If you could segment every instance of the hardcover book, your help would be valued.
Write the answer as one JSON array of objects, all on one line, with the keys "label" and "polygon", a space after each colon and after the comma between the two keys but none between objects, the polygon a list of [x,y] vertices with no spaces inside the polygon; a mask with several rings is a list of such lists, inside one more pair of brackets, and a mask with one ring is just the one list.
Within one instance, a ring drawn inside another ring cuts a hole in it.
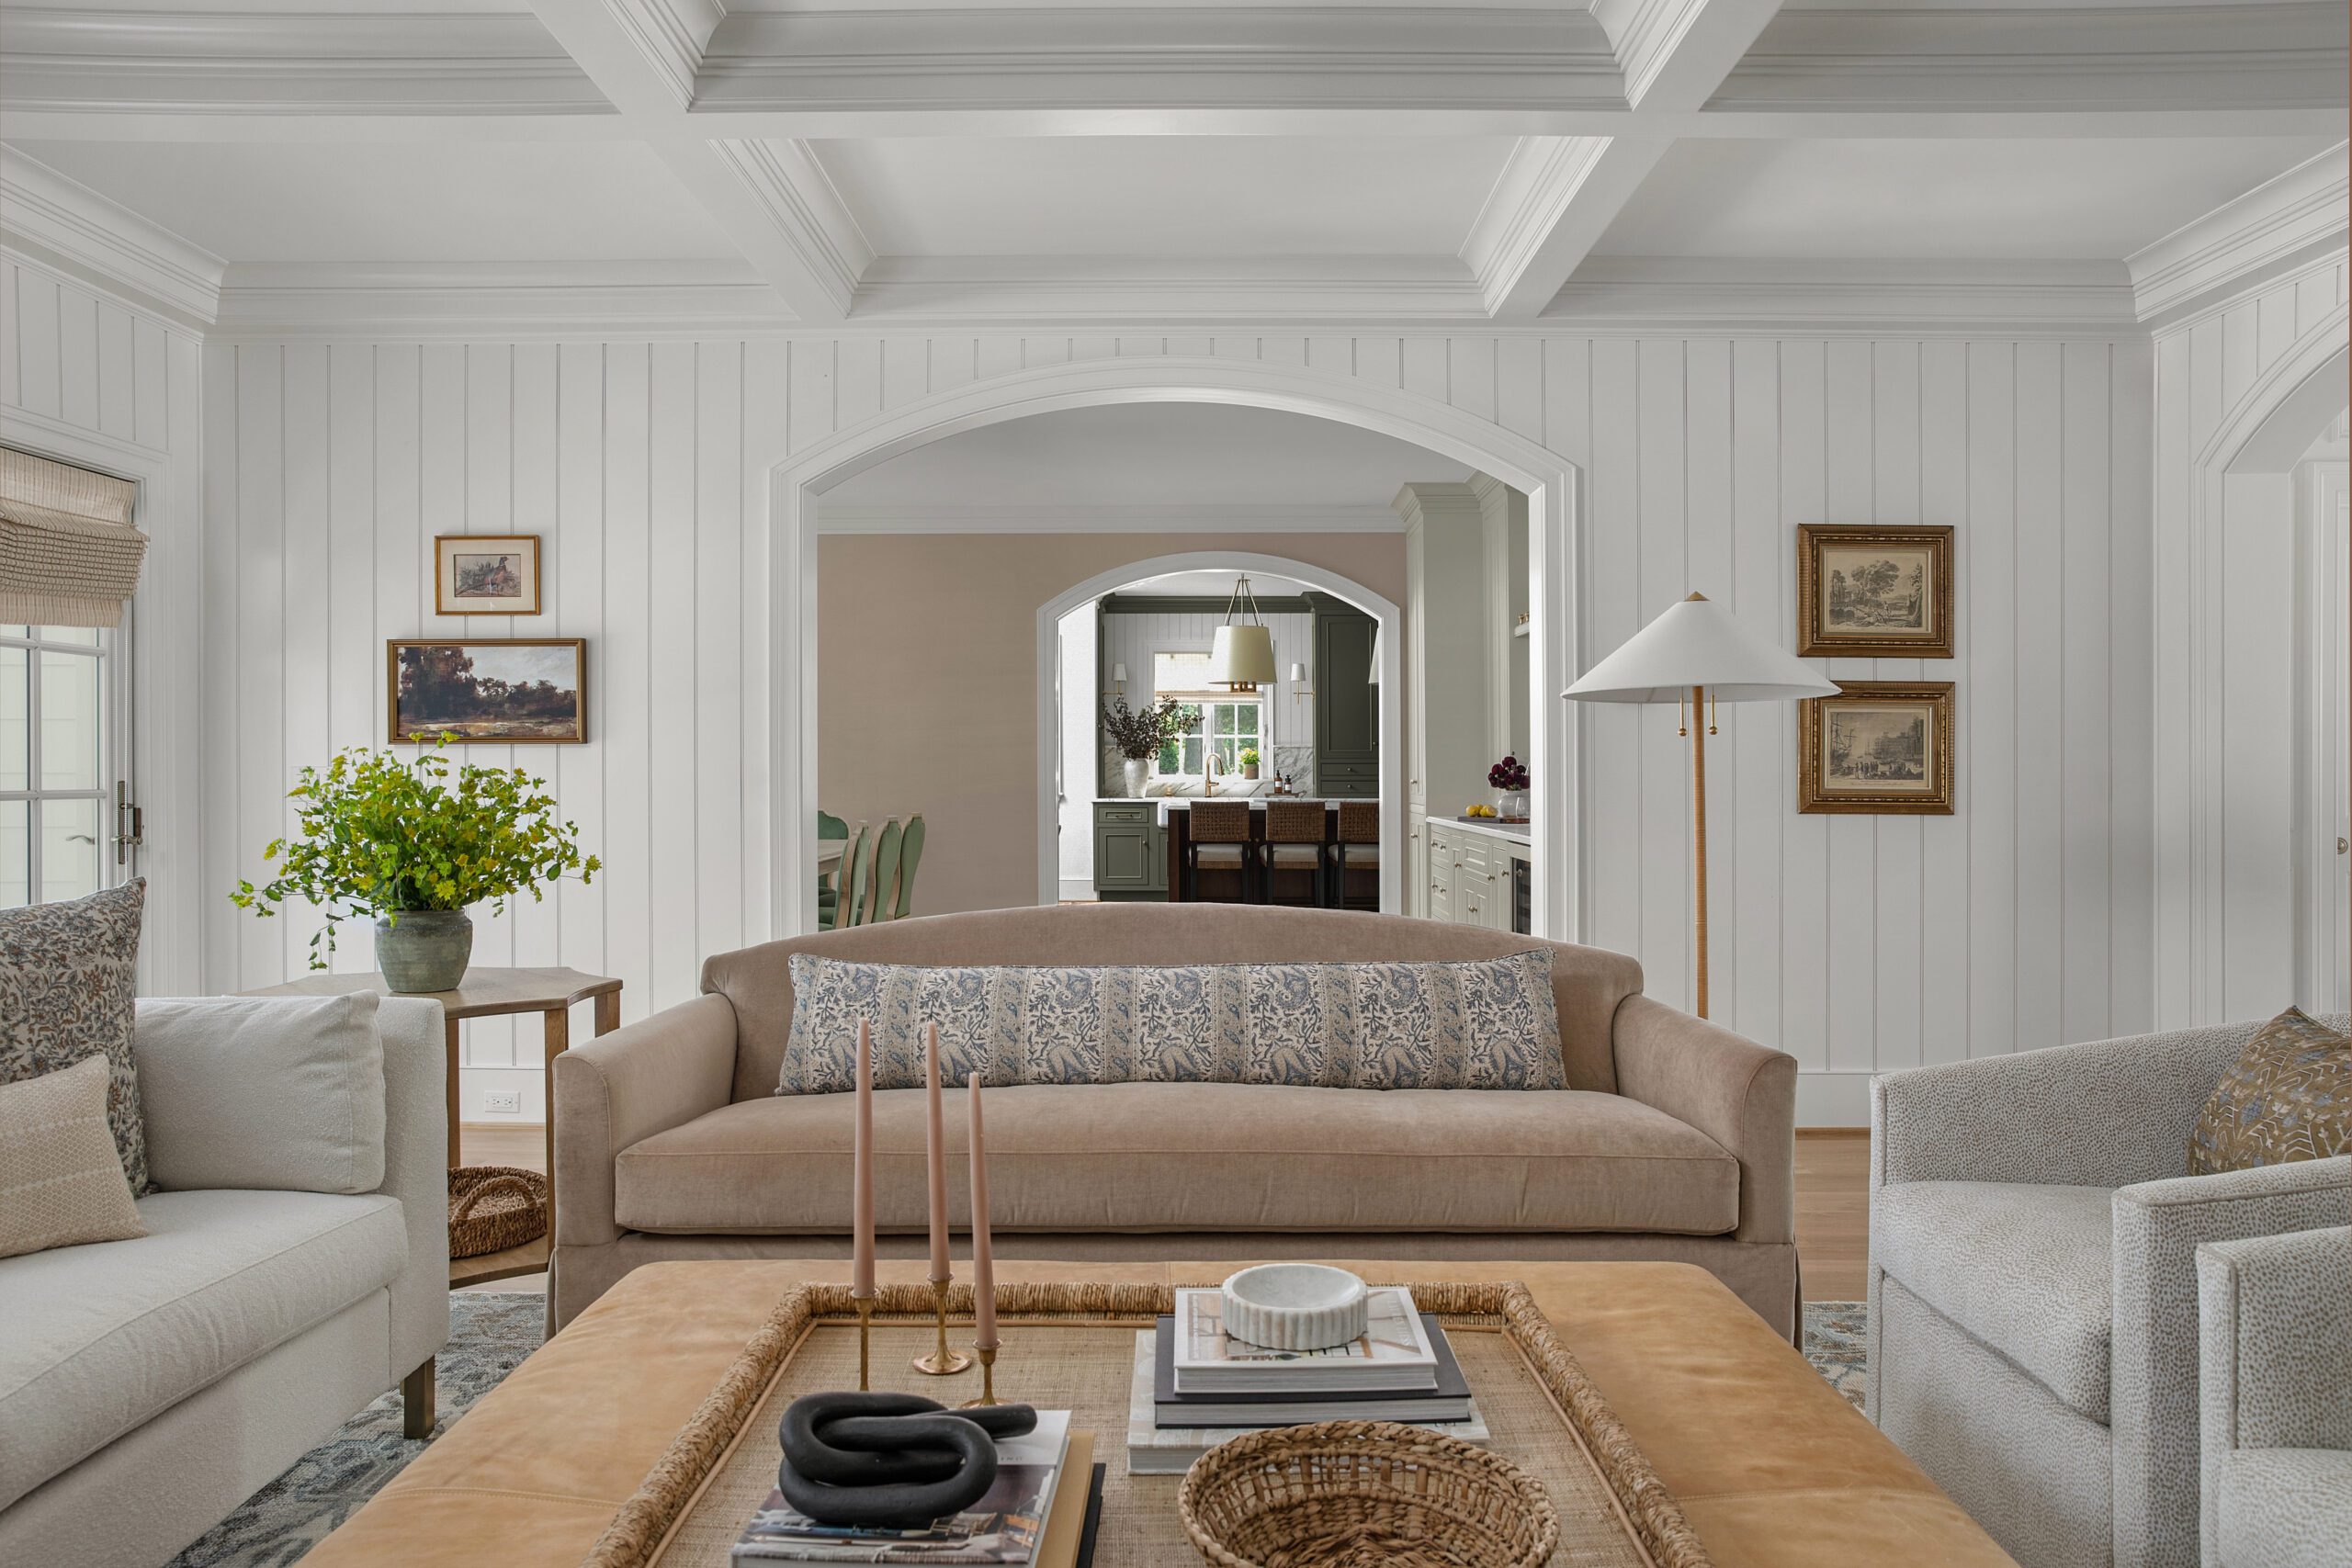
[{"label": "hardcover book", "polygon": [[1175,1385],[1175,1335],[1173,1315],[1161,1316],[1155,1336],[1154,1396],[1157,1425],[1163,1427],[1271,1427],[1334,1419],[1363,1419],[1438,1424],[1467,1420],[1470,1405],[1469,1388],[1437,1317],[1423,1314],[1423,1328],[1438,1359],[1437,1385],[1426,1393],[1350,1390],[1319,1391],[1310,1394],[1271,1393],[1179,1393]]},{"label": "hardcover book", "polygon": [[1369,1322],[1364,1334],[1342,1345],[1311,1351],[1284,1350],[1248,1344],[1227,1334],[1222,1322],[1222,1296],[1216,1288],[1180,1289],[1176,1293],[1175,1389],[1180,1393],[1311,1393],[1340,1389],[1429,1393],[1436,1388],[1437,1359],[1421,1318],[1404,1287],[1374,1287],[1368,1293]]}]

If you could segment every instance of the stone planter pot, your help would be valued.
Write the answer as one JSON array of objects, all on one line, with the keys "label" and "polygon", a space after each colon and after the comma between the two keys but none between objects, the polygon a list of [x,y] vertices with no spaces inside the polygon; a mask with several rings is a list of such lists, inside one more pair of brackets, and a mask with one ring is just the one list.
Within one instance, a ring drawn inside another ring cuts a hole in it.
[{"label": "stone planter pot", "polygon": [[1124,780],[1127,796],[1134,798],[1143,798],[1149,780],[1150,758],[1124,760]]},{"label": "stone planter pot", "polygon": [[379,967],[393,994],[424,994],[453,990],[460,984],[469,965],[474,930],[469,918],[463,910],[406,910],[397,916],[379,916],[376,922],[376,951]]}]

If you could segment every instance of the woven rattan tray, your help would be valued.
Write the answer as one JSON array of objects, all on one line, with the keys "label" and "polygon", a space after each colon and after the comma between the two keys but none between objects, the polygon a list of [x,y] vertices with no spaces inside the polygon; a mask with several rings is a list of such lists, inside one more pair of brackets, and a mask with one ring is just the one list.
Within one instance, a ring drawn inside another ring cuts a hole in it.
[{"label": "woven rattan tray", "polygon": [[[1421,1283],[1410,1287],[1419,1307],[1443,1321],[1498,1450],[1543,1483],[1562,1519],[1554,1568],[1711,1568],[1710,1559],[1654,1470],[1522,1288],[1514,1284]],[[582,1568],[726,1568],[732,1541],[774,1482],[776,1420],[789,1400],[810,1392],[856,1386],[857,1334],[846,1287],[796,1287],[781,1299],[585,1558]],[[1121,1455],[1133,1376],[1135,1333],[1174,1308],[1171,1286],[1089,1283],[1003,1285],[997,1293],[1003,1347],[996,1369],[1000,1397],[1073,1411],[1072,1427],[1097,1433],[1098,1457],[1108,1464],[1096,1568],[1194,1568],[1201,1562],[1177,1519],[1178,1476],[1128,1476]],[[920,1393],[951,1404],[978,1393],[978,1373],[932,1379],[911,1371],[909,1360],[933,1345],[929,1287],[883,1286],[876,1303],[872,1342],[875,1387]],[[968,1325],[972,1294],[959,1284],[950,1297],[950,1314]]]}]

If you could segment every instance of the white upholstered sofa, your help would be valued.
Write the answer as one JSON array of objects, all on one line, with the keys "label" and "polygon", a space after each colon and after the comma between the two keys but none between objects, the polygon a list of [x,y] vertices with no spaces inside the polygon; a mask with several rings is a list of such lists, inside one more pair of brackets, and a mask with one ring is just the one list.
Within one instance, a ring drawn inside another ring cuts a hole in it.
[{"label": "white upholstered sofa", "polygon": [[[411,1436],[431,1428],[433,1356],[448,1336],[444,1029],[437,1002],[372,998],[339,1017],[359,1046],[330,1059],[288,1038],[288,1020],[338,1014],[250,1011],[303,1005],[264,1001],[140,1004],[140,1079],[154,1190],[138,1201],[148,1235],[0,1258],[0,1563],[56,1568],[148,1568],[165,1562],[397,1382],[409,1395]],[[183,1178],[232,1169],[246,1173],[237,1187],[189,1185]]]}]

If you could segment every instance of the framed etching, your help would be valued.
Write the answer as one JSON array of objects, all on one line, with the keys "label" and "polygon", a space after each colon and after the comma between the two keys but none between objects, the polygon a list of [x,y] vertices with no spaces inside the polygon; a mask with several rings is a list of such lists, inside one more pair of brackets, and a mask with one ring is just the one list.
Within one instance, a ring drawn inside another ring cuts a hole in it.
[{"label": "framed etching", "polygon": [[585,680],[583,638],[390,640],[387,645],[390,738],[392,742],[430,741],[445,734],[460,743],[575,743],[584,741]]},{"label": "framed etching", "polygon": [[1800,525],[1797,531],[1798,654],[1806,657],[1953,658],[1952,609],[1952,528],[1946,526]]},{"label": "framed etching", "polygon": [[535,615],[540,613],[540,536],[435,536],[435,614],[446,615]]},{"label": "framed etching", "polygon": [[1946,815],[1953,814],[1953,682],[1839,682],[1840,694],[1806,700],[1800,705],[1799,812],[1829,814]]}]

